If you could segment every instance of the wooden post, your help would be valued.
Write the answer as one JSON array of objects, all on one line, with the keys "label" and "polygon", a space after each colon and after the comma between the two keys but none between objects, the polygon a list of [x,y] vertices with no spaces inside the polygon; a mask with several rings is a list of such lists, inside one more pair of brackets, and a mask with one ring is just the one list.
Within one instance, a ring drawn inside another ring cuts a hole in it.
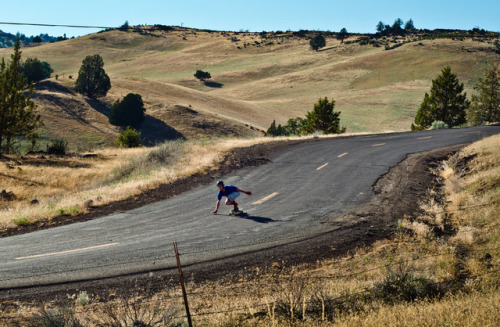
[{"label": "wooden post", "polygon": [[185,306],[188,323],[189,327],[193,327],[190,314],[188,302],[187,295],[184,282],[184,279],[181,266],[180,258],[178,250],[177,243],[174,241],[173,243],[176,256],[179,273],[180,282],[182,290]]}]

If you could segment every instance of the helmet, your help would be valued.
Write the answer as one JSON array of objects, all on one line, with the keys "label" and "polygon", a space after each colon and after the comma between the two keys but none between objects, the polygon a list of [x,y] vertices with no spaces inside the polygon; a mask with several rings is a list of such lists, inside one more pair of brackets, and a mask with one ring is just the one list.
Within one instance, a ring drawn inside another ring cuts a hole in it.
[{"label": "helmet", "polygon": [[224,182],[221,180],[220,179],[217,183],[217,186],[222,185],[224,185]]}]

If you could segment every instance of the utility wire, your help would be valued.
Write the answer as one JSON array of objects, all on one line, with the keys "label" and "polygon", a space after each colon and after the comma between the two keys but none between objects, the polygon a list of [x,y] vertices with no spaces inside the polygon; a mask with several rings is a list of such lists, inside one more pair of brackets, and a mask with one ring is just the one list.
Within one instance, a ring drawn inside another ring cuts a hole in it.
[{"label": "utility wire", "polygon": [[0,22],[0,25],[14,25],[29,26],[33,26],[54,27],[60,27],[77,28],[81,28],[102,29],[110,29],[119,28],[117,27],[112,27],[96,26],[76,25],[70,25],[50,24],[26,23],[6,22]]}]

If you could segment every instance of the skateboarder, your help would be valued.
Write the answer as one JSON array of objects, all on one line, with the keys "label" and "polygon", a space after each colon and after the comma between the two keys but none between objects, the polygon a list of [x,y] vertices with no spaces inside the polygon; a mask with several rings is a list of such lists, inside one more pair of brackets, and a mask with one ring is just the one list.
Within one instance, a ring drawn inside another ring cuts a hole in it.
[{"label": "skateboarder", "polygon": [[217,182],[217,187],[219,188],[218,197],[218,201],[217,201],[215,210],[211,213],[215,214],[217,213],[220,205],[220,202],[223,196],[227,196],[226,205],[233,205],[234,207],[233,211],[231,212],[240,212],[238,205],[235,200],[240,194],[240,192],[242,192],[248,195],[252,195],[253,194],[249,191],[245,191],[234,186],[228,185],[224,185],[224,182],[220,180],[220,181]]}]

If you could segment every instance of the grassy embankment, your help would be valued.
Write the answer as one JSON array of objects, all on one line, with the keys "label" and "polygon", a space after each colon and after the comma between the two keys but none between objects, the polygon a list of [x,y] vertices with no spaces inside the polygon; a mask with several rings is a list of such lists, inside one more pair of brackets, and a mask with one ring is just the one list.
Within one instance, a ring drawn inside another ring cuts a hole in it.
[{"label": "grassy embankment", "polygon": [[[499,264],[500,170],[500,135],[469,145],[435,171],[443,186],[431,191],[430,200],[422,204],[426,214],[411,221],[403,216],[393,239],[380,241],[371,247],[358,249],[350,255],[317,263],[315,267],[285,267],[275,262],[270,272],[255,271],[249,281],[243,276],[232,278],[240,281],[229,283],[222,281],[212,284],[188,284],[189,299],[195,325],[212,326],[351,326],[498,326],[500,322]],[[157,322],[156,326],[176,326],[184,321],[182,299],[179,289],[167,289],[151,298],[141,298],[141,290],[136,290],[137,297],[101,303],[91,294],[83,292],[74,296],[75,305],[69,308],[64,319],[75,319],[88,326],[123,321],[123,326],[132,325],[132,321]],[[33,307],[18,307],[18,314],[10,313],[11,318],[34,317],[38,322],[62,312],[47,303],[47,310],[43,312]]]}]

